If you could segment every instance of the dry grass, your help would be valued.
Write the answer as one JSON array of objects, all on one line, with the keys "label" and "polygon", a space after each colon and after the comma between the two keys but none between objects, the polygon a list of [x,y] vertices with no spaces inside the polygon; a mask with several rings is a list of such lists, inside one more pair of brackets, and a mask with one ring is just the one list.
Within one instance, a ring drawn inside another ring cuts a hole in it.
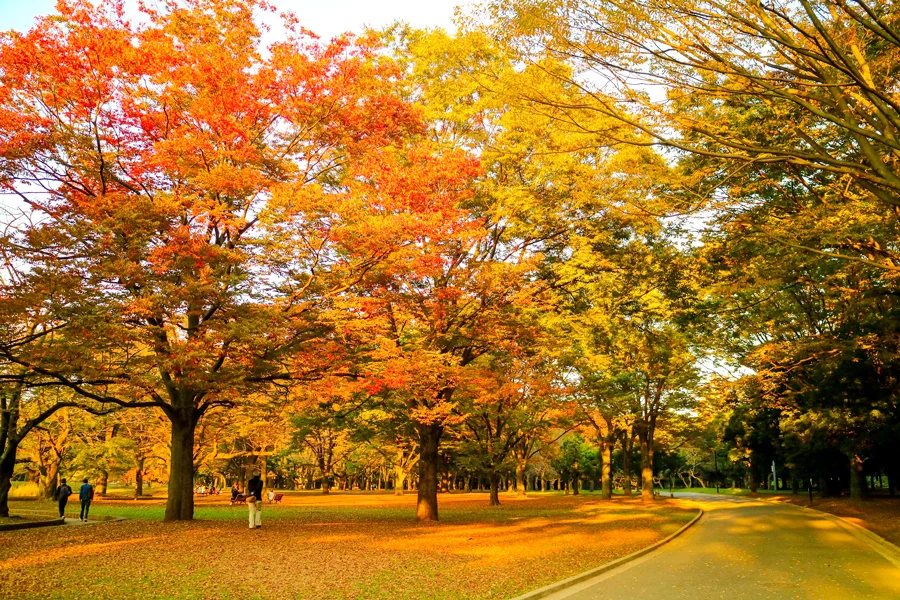
[{"label": "dry grass", "polygon": [[[676,501],[659,501],[648,506],[636,500],[601,501],[595,496],[536,495],[523,500],[507,497],[500,508],[489,508],[484,494],[457,494],[441,497],[441,522],[421,524],[411,520],[415,498],[372,494],[337,494],[327,497],[301,494],[286,496],[284,506],[264,507],[264,528],[248,530],[245,507],[225,507],[226,497],[200,499],[196,522],[172,524],[138,518],[123,522],[6,533],[0,549],[0,597],[31,598],[213,598],[418,599],[478,599],[507,598],[620,557],[663,538],[695,515]],[[127,511],[157,517],[163,507],[155,503],[134,503]],[[94,506],[91,510],[123,512],[123,500]]]},{"label": "dry grass", "polygon": [[[840,516],[850,521],[869,529],[894,544],[900,546],[900,498],[874,498],[863,501],[856,501],[849,498],[815,498],[811,508]],[[777,500],[787,502],[801,506],[808,506],[808,499],[806,495],[792,496],[779,496]]]}]

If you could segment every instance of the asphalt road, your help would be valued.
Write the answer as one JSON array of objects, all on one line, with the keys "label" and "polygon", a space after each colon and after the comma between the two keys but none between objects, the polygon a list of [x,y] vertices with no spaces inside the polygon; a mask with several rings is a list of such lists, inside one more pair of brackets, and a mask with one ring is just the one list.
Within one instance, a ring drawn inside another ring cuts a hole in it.
[{"label": "asphalt road", "polygon": [[548,597],[552,600],[631,600],[653,599],[670,600],[757,600],[794,598],[816,600],[900,600],[900,552],[874,543],[855,528],[817,513],[796,507],[734,497],[693,494],[677,494],[698,503],[706,512],[702,519],[680,537],[652,553],[598,577]]}]

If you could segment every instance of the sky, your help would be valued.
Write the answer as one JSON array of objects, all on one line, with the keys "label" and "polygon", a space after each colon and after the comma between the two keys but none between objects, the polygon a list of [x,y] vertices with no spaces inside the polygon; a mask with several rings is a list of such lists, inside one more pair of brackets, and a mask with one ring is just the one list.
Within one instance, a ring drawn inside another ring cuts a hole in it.
[{"label": "sky", "polygon": [[[279,9],[292,11],[297,14],[303,26],[324,38],[329,38],[347,31],[358,32],[367,26],[382,27],[399,20],[408,22],[415,27],[440,27],[453,30],[452,19],[455,5],[467,4],[467,0],[269,0]],[[13,29],[25,32],[32,24],[36,16],[54,13],[55,0],[0,0],[0,31]]]}]

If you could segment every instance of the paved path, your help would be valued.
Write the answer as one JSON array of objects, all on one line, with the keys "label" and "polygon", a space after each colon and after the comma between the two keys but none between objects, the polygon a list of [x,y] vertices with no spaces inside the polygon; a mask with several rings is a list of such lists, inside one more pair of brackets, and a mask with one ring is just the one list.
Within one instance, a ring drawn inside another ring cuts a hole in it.
[{"label": "paved path", "polygon": [[817,513],[796,507],[734,497],[693,494],[677,494],[698,503],[707,512],[701,520],[681,536],[655,552],[583,583],[548,597],[553,600],[641,600],[645,599],[684,600],[756,600],[793,598],[816,600],[900,600],[900,552],[880,547],[850,526]]}]

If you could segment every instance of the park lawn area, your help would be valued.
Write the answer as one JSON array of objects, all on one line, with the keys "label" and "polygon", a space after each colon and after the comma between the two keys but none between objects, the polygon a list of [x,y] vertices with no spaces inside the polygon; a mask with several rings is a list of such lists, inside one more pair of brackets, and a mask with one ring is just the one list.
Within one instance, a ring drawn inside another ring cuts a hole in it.
[{"label": "park lawn area", "polygon": [[0,545],[0,597],[43,599],[86,598],[119,598],[274,599],[495,599],[508,598],[621,557],[660,540],[694,518],[696,511],[677,499],[645,504],[636,499],[617,498],[604,502],[596,495],[533,494],[524,499],[504,495],[502,507],[488,507],[486,494],[442,494],[440,523],[417,523],[413,520],[415,495],[344,493],[329,495],[287,494],[283,505],[263,507],[263,529],[248,530],[245,506],[227,507],[227,497],[199,498],[195,522],[165,524],[160,521],[164,507],[160,502],[96,501],[91,513],[127,516],[127,521],[5,532]]}]

